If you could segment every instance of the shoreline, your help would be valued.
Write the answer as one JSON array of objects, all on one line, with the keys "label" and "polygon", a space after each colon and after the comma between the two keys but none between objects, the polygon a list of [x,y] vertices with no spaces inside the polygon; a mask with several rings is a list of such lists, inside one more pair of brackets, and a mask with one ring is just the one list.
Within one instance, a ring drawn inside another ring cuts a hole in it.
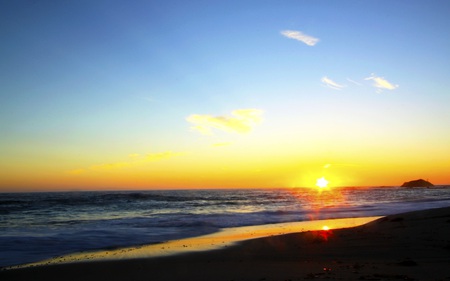
[{"label": "shoreline", "polygon": [[0,271],[0,279],[5,280],[139,280],[224,280],[314,280],[450,280],[448,269],[450,262],[450,207],[404,213],[383,217],[357,227],[326,230],[315,230],[268,236],[246,240],[219,249],[154,257],[142,257],[47,265]]},{"label": "shoreline", "polygon": [[380,218],[383,216],[342,218],[281,223],[260,225],[225,228],[217,232],[205,235],[174,240],[159,243],[105,250],[98,250],[72,253],[35,262],[5,267],[0,270],[9,270],[39,266],[45,266],[59,264],[81,263],[85,262],[102,261],[107,261],[148,258],[156,258],[160,257],[223,249],[247,240],[273,236],[317,230],[322,230],[324,226],[330,229],[346,228],[358,226]]},{"label": "shoreline", "polygon": [[342,193],[336,190],[306,192],[293,190],[270,190],[260,189],[256,191],[236,190],[227,191],[207,190],[182,192],[146,191],[141,193],[129,192],[111,193],[107,192],[96,194],[91,193],[69,194],[52,194],[48,193],[37,195],[27,194],[1,197],[2,207],[7,210],[4,218],[8,222],[2,233],[2,254],[0,258],[1,268],[33,262],[78,252],[105,250],[146,245],[214,233],[224,228],[246,225],[261,225],[272,223],[336,218],[389,215],[394,213],[445,206],[450,206],[450,190],[414,190],[404,189],[393,191],[379,188],[367,190],[347,190]]}]

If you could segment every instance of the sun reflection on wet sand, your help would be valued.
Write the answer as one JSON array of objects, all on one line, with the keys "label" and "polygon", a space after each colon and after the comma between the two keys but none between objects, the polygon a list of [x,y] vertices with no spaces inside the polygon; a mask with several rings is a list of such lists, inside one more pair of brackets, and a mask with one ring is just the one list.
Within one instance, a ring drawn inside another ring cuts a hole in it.
[{"label": "sun reflection on wet sand", "polygon": [[[304,203],[304,208],[309,211],[309,218],[312,222],[317,221],[318,218],[323,218],[321,211],[325,209],[332,208],[348,207],[349,205],[343,193],[344,188],[332,188],[328,185],[329,181],[323,177],[317,179],[316,184],[316,188],[303,188],[295,189],[291,192],[298,200],[300,204]],[[334,233],[330,230],[333,228],[340,228],[335,226],[324,223],[323,225],[316,230],[317,236],[324,241],[328,241],[329,237]]]}]

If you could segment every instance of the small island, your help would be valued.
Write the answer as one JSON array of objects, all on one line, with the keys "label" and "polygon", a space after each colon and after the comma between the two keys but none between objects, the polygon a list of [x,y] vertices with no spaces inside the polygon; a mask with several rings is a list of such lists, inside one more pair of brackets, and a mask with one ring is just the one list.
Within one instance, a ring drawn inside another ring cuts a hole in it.
[{"label": "small island", "polygon": [[433,184],[427,181],[422,179],[417,179],[419,180],[415,180],[403,183],[401,187],[427,187],[427,188],[435,186]]}]

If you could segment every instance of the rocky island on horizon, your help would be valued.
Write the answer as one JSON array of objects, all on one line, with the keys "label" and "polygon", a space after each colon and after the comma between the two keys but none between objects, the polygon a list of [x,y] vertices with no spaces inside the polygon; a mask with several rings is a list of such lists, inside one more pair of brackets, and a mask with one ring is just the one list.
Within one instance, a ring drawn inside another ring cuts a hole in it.
[{"label": "rocky island on horizon", "polygon": [[417,179],[419,180],[415,180],[403,183],[401,186],[402,187],[425,187],[429,188],[430,187],[434,187],[434,185],[428,181],[421,179]]}]

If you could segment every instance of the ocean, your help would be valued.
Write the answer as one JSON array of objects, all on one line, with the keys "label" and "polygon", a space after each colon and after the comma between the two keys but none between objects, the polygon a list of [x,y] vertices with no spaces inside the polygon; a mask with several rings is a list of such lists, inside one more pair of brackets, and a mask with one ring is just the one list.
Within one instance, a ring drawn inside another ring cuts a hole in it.
[{"label": "ocean", "polygon": [[443,186],[435,188],[402,188],[398,187],[318,189],[238,189],[216,190],[177,190],[77,192],[23,193],[0,193],[0,267],[4,267],[37,261],[66,254],[92,250],[109,249],[158,243],[170,240],[198,236],[216,232],[224,228],[321,219],[386,215],[409,211],[450,206],[450,186]]}]

